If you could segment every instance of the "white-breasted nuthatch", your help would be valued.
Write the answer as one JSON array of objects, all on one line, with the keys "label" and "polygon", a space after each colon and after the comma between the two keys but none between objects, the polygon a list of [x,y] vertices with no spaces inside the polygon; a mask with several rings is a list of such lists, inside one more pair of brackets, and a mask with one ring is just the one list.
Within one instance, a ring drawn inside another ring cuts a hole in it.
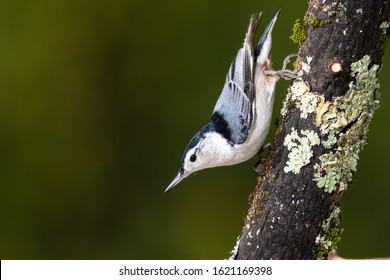
[{"label": "white-breasted nuthatch", "polygon": [[270,57],[271,45],[271,34],[280,10],[278,10],[266,28],[255,49],[253,45],[254,38],[262,13],[252,15],[243,45],[237,54],[231,65],[221,94],[215,106],[210,122],[201,128],[192,138],[184,151],[181,162],[181,166],[177,175],[170,184],[165,191],[170,190],[185,178],[194,172],[208,168],[238,164],[252,158],[260,149],[268,133],[271,122],[274,101],[275,85],[279,77],[290,79],[295,77],[294,73],[285,69],[287,63],[290,56],[285,59],[283,70],[279,71],[273,71]]}]

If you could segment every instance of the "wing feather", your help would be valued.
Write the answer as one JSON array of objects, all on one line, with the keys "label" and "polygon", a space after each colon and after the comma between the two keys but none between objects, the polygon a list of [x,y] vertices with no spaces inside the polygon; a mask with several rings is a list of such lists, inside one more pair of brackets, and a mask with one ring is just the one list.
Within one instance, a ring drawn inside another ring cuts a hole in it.
[{"label": "wing feather", "polygon": [[254,68],[255,60],[253,44],[253,39],[260,20],[261,14],[252,16],[250,22],[243,46],[238,52],[230,67],[224,87],[214,109],[212,120],[214,122],[216,130],[225,136],[232,144],[241,144],[246,140],[253,121],[255,96],[254,77]]}]

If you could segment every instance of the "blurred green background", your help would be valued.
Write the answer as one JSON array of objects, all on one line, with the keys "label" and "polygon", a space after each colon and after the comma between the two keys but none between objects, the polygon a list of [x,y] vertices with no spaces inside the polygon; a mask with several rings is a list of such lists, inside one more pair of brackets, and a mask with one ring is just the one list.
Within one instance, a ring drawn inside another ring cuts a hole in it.
[{"label": "blurred green background", "polygon": [[[241,165],[207,170],[187,179],[167,195],[163,191],[178,170],[181,155],[189,139],[208,120],[221,90],[231,61],[242,44],[250,15],[254,12],[264,10],[261,32],[278,7],[283,7],[274,31],[273,59],[275,68],[280,68],[283,58],[298,49],[289,39],[294,19],[304,17],[308,1],[135,1],[46,1],[1,1],[0,9],[0,259],[219,259],[227,257],[241,231],[248,206],[248,196],[256,184],[256,175],[252,169],[255,159]],[[356,181],[352,189],[345,194],[342,225],[345,230],[338,252],[346,257],[390,256],[389,194],[390,186],[388,178],[389,141],[390,85],[390,56],[385,56],[381,77],[381,108],[377,111],[371,127],[368,146],[361,154]],[[281,80],[277,87],[275,118],[278,116],[288,83]],[[272,141],[274,128],[267,141]]]}]

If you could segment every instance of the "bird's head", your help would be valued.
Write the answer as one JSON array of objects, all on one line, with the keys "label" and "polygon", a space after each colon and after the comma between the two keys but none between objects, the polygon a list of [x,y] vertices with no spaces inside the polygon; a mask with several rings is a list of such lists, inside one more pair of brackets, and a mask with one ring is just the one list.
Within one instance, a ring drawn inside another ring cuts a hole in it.
[{"label": "bird's head", "polygon": [[184,179],[195,172],[208,168],[226,165],[226,156],[228,156],[232,147],[220,134],[212,130],[212,124],[209,123],[196,133],[191,140],[184,151],[181,162],[181,166],[177,175],[169,185],[165,191],[165,193],[177,185]]}]

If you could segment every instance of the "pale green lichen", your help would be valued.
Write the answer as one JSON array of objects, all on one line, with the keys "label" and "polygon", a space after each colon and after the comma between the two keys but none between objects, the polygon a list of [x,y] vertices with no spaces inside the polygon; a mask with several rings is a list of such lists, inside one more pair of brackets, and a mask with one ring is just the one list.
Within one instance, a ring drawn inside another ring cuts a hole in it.
[{"label": "pale green lichen", "polygon": [[[323,188],[327,192],[332,192],[338,188],[341,191],[346,189],[351,181],[356,170],[359,157],[359,153],[366,143],[366,139],[368,132],[368,127],[374,112],[379,106],[379,95],[377,91],[379,87],[378,78],[379,65],[373,65],[369,68],[371,60],[369,56],[365,56],[360,60],[351,64],[351,75],[356,79],[349,84],[350,88],[344,96],[327,101],[323,96],[310,91],[309,85],[303,81],[301,77],[295,80],[289,90],[282,111],[282,117],[286,115],[290,106],[294,106],[300,110],[300,117],[306,119],[314,112],[314,122],[320,130],[321,145],[325,148],[331,150],[320,157],[319,162],[314,165],[314,178],[318,187]],[[301,146],[299,141],[300,137],[296,131],[292,130],[291,134],[287,135],[284,144],[289,149],[289,156],[285,172],[299,173],[301,168],[309,162],[312,155],[311,148],[305,149]],[[306,58],[307,64],[307,71],[310,71],[310,58]]]},{"label": "pale green lichen", "polygon": [[329,4],[323,5],[323,6],[322,10],[327,13],[329,17],[334,17],[337,12],[345,14],[345,13],[347,10],[345,6],[340,2],[336,1],[334,2]]},{"label": "pale green lichen", "polygon": [[[310,89],[307,83],[302,81],[302,79],[296,79],[288,90],[288,95],[286,99],[289,103],[294,103],[296,107],[300,109],[300,117],[304,119],[308,118],[308,114],[315,112],[316,105],[319,99],[319,96],[310,92]],[[287,111],[287,105],[286,103],[282,111],[283,116]]]},{"label": "pale green lichen", "polygon": [[379,66],[374,64],[369,68],[371,60],[369,56],[365,56],[360,60],[351,64],[351,75],[356,79],[348,85],[350,88],[344,96],[326,102],[322,96],[316,107],[316,125],[320,128],[321,132],[328,139],[321,142],[325,148],[329,148],[337,143],[338,145],[334,151],[324,154],[318,159],[321,161],[314,166],[315,173],[314,178],[318,187],[323,188],[327,192],[332,192],[338,188],[342,191],[346,189],[351,181],[356,170],[360,152],[366,143],[368,128],[374,112],[379,106],[377,90],[379,88],[378,77]]},{"label": "pale green lichen", "polygon": [[[314,180],[317,181],[317,186],[320,188],[324,188],[325,192],[333,192],[338,186],[340,191],[347,189],[348,183],[353,179],[353,174],[356,170],[357,165],[358,155],[350,151],[344,151],[338,147],[336,153],[331,152],[321,155],[319,159],[321,163],[314,166],[315,173],[314,174]],[[346,161],[348,156],[350,161]]]},{"label": "pale green lichen", "polygon": [[336,145],[337,139],[337,135],[340,133],[337,130],[333,129],[328,133],[327,138],[326,140],[322,140],[321,143],[325,148],[331,148],[335,143]]},{"label": "pale green lichen", "polygon": [[315,244],[320,246],[320,247],[317,253],[317,259],[325,259],[330,251],[333,249],[337,249],[337,242],[340,241],[343,230],[339,227],[340,223],[341,211],[339,207],[336,207],[332,212],[327,219],[323,221],[322,225],[323,233],[318,235],[315,240]]},{"label": "pale green lichen", "polygon": [[[307,73],[308,74],[310,72],[311,68],[310,64],[313,58],[313,57],[308,56],[307,58],[306,56],[306,60],[307,62],[306,64],[303,60],[301,63],[301,69],[302,71]],[[298,76],[302,76],[303,72],[301,75]]]},{"label": "pale green lichen", "polygon": [[384,36],[387,32],[387,30],[390,26],[390,22],[384,21],[386,22],[382,22],[380,26],[381,31],[382,29],[382,34],[384,34]]},{"label": "pale green lichen", "polygon": [[287,114],[290,105],[295,105],[296,108],[300,109],[300,118],[307,119],[310,113],[314,113],[318,102],[320,97],[318,94],[310,92],[310,88],[308,84],[301,79],[304,74],[310,74],[311,67],[310,65],[313,57],[308,56],[300,60],[301,66],[298,72],[298,78],[293,81],[292,85],[288,88],[288,92],[287,96],[284,101],[284,105],[281,111],[282,116],[285,117]]},{"label": "pale green lichen", "polygon": [[288,159],[284,168],[285,173],[292,172],[295,174],[299,174],[302,167],[310,163],[310,161],[313,155],[312,146],[320,144],[320,140],[317,134],[312,130],[303,130],[299,133],[302,135],[301,137],[295,129],[296,128],[292,128],[291,133],[285,136],[283,145],[286,146],[289,152],[288,155]]},{"label": "pale green lichen", "polygon": [[335,18],[335,22],[338,23],[342,23],[347,25],[349,21],[347,14],[347,9],[345,5],[340,1],[334,1],[334,2],[327,4],[320,5],[323,12],[327,13],[328,17],[331,18]]}]

